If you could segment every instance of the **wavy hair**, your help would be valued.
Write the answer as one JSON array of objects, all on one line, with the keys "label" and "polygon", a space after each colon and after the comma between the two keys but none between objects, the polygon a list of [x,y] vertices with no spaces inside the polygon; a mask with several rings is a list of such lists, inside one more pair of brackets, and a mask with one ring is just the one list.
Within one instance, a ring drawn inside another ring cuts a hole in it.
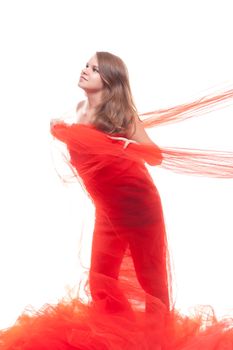
[{"label": "wavy hair", "polygon": [[96,108],[94,124],[98,129],[111,134],[121,134],[123,135],[134,127],[135,129],[135,119],[138,115],[133,99],[130,86],[127,67],[121,58],[108,52],[102,52],[96,52],[99,69],[99,73],[102,79],[104,85],[102,99],[101,103]]}]

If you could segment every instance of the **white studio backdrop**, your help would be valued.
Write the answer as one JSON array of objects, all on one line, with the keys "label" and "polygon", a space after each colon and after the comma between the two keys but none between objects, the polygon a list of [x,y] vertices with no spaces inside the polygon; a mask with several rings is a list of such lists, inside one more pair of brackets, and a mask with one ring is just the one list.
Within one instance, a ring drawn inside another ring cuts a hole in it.
[{"label": "white studio backdrop", "polygon": [[[66,115],[73,116],[76,104],[84,95],[77,87],[81,68],[96,51],[109,51],[122,57],[128,67],[135,100],[140,112],[172,106],[233,85],[233,69],[231,1],[198,0],[188,1],[159,0],[129,1],[27,0],[17,1],[9,0],[0,3],[1,63],[0,67],[1,119],[0,137],[1,149],[1,183],[0,257],[1,277],[0,300],[0,329],[11,324],[28,304],[37,308],[48,302],[55,302],[66,294],[68,289],[76,285],[80,274],[78,258],[79,232],[84,229],[86,243],[86,258],[89,258],[93,217],[93,209],[78,184],[64,186],[55,172],[52,154],[53,145],[49,130],[50,119]],[[162,198],[175,274],[175,292],[177,307],[185,311],[190,306],[198,304],[211,304],[220,316],[232,308],[232,233],[233,181],[182,176],[156,168],[150,168]],[[159,127],[148,131],[155,142],[162,146],[180,146],[196,148],[233,150],[232,126],[233,105],[202,117],[168,126]],[[82,228],[86,218],[90,225]]]}]

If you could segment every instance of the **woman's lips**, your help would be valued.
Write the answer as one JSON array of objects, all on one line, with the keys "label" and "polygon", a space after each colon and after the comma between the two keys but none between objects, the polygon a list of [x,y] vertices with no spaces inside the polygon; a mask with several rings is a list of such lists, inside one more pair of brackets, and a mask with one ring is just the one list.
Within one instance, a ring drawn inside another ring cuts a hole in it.
[{"label": "woman's lips", "polygon": [[87,79],[83,76],[81,74],[80,79],[86,80],[87,82]]}]

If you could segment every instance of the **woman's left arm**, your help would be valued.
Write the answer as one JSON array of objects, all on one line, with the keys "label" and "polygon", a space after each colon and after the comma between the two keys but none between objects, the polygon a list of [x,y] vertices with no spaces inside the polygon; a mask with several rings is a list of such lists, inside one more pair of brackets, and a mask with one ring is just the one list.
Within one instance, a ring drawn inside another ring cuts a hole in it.
[{"label": "woman's left arm", "polygon": [[140,117],[135,117],[135,122],[131,129],[129,129],[128,134],[127,132],[126,137],[135,142],[146,145],[151,146],[150,149],[151,147],[152,150],[154,145],[155,153],[155,157],[153,161],[152,157],[150,151],[150,155],[146,156],[146,153],[144,159],[148,164],[153,165],[157,165],[161,163],[162,161],[162,156],[160,153],[160,161],[158,158],[158,152],[159,148],[158,147],[151,139],[148,135],[144,128],[143,124],[139,118]]},{"label": "woman's left arm", "polygon": [[135,122],[131,127],[126,134],[126,137],[139,143],[154,145],[156,144],[150,139],[150,138],[145,130],[145,129],[142,122],[139,118],[140,117],[136,117],[135,120]]}]

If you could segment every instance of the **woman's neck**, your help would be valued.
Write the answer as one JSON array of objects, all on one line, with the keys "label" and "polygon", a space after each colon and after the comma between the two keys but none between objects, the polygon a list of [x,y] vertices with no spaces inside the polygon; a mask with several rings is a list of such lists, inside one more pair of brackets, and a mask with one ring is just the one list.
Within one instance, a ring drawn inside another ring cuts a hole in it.
[{"label": "woman's neck", "polygon": [[94,111],[96,107],[100,104],[101,100],[101,92],[98,93],[96,92],[92,94],[90,93],[87,94],[87,103],[86,108],[87,106],[87,111]]}]

